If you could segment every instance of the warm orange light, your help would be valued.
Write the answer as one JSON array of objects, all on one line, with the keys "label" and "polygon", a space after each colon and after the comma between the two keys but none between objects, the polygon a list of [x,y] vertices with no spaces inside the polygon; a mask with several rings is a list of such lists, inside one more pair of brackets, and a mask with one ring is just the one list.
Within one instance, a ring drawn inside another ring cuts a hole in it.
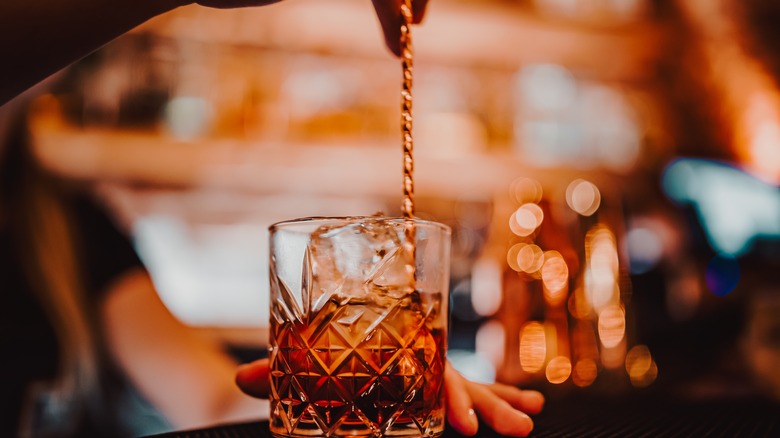
[{"label": "warm orange light", "polygon": [[729,144],[733,146],[740,162],[757,176],[773,184],[780,184],[780,149],[777,142],[780,138],[780,133],[777,125],[780,120],[780,93],[772,74],[741,43],[742,37],[736,33],[744,30],[733,24],[740,22],[729,15],[730,11],[719,6],[719,2],[695,1],[691,2],[678,2],[688,20],[692,30],[708,37],[702,39],[699,53],[703,56],[697,68],[699,74],[707,77],[712,89],[713,100],[718,102],[720,118],[714,123],[722,123],[733,136]]},{"label": "warm orange light", "polygon": [[535,373],[541,370],[545,363],[547,353],[545,331],[543,325],[538,322],[529,322],[521,329],[519,350],[520,362],[522,369],[529,373]]},{"label": "warm orange light", "polygon": [[544,218],[544,214],[542,210],[538,205],[531,203],[527,203],[518,208],[510,218],[510,222],[509,223],[511,231],[518,236],[525,237],[533,233],[541,224]]},{"label": "warm orange light", "polygon": [[642,387],[646,387],[653,383],[657,379],[658,369],[656,363],[652,361],[649,368],[646,373],[640,376],[636,377],[631,376],[631,382],[633,386],[641,388]]},{"label": "warm orange light", "polygon": [[539,246],[531,244],[529,244],[524,246],[518,251],[517,262],[520,271],[531,274],[537,272],[541,268],[544,261],[544,253]]},{"label": "warm orange light", "polygon": [[567,298],[569,274],[568,267],[561,254],[556,251],[547,251],[544,255],[544,261],[541,270],[541,275],[544,287],[544,296],[548,303],[555,306],[562,304]]},{"label": "warm orange light", "polygon": [[521,272],[522,270],[518,264],[518,255],[520,251],[523,247],[527,245],[526,243],[517,243],[510,248],[507,253],[507,262],[511,269],[517,272]]},{"label": "warm orange light", "polygon": [[586,235],[586,256],[585,289],[586,295],[592,307],[598,310],[618,299],[618,288],[617,281],[619,262],[615,238],[611,231],[605,225],[595,225]]},{"label": "warm orange light", "polygon": [[639,387],[647,386],[653,382],[657,375],[657,367],[651,356],[649,349],[643,345],[637,345],[630,350],[626,356],[625,362],[626,370],[633,385]]},{"label": "warm orange light", "polygon": [[600,206],[601,198],[600,192],[594,184],[586,180],[578,179],[570,183],[566,190],[566,200],[569,207],[576,212],[584,216],[590,216],[594,214]]},{"label": "warm orange light", "polygon": [[636,377],[644,375],[650,368],[652,360],[649,350],[645,345],[636,345],[628,353],[626,357],[626,370],[629,376]]},{"label": "warm orange light", "polygon": [[607,348],[613,348],[619,345],[624,338],[626,325],[625,314],[624,310],[618,306],[611,306],[604,309],[599,313],[598,324],[598,332],[602,345]]},{"label": "warm orange light", "polygon": [[593,360],[588,358],[577,361],[573,369],[572,376],[572,380],[574,384],[580,387],[584,387],[588,386],[594,382],[598,374],[598,364]]},{"label": "warm orange light", "polygon": [[546,368],[546,377],[549,382],[555,384],[560,384],[566,381],[572,373],[572,367],[569,358],[562,356],[558,356],[552,359],[551,359]]},{"label": "warm orange light", "polygon": [[744,131],[744,143],[737,144],[739,153],[745,158],[749,166],[755,175],[773,184],[780,184],[780,93],[768,88],[754,94],[750,99],[742,117],[738,124],[742,126]]},{"label": "warm orange light", "polygon": [[538,203],[542,198],[543,194],[542,185],[537,181],[526,177],[522,177],[513,181],[510,188],[512,196],[519,204],[532,203]]},{"label": "warm orange light", "polygon": [[608,369],[615,369],[622,368],[624,365],[626,354],[626,341],[621,341],[618,345],[612,348],[602,348],[600,354],[601,364]]},{"label": "warm orange light", "polygon": [[568,302],[568,308],[571,315],[578,319],[591,319],[593,316],[593,308],[587,298],[583,287],[577,287],[571,296]]}]

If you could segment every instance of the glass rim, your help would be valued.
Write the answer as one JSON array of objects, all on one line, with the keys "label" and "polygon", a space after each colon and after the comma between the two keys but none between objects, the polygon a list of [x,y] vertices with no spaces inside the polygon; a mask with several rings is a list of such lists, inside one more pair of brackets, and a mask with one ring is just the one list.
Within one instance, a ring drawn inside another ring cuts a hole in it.
[{"label": "glass rim", "polygon": [[340,222],[344,223],[359,222],[367,220],[376,220],[389,221],[395,223],[413,222],[416,226],[420,226],[437,229],[451,234],[451,227],[442,223],[418,218],[413,218],[409,219],[402,217],[378,216],[311,216],[275,222],[268,227],[270,233],[280,230],[293,228],[298,225],[334,222]]}]

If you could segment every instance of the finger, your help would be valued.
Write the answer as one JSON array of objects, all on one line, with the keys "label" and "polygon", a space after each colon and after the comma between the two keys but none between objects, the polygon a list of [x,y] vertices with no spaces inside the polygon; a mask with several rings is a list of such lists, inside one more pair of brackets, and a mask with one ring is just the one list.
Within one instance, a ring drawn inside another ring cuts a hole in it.
[{"label": "finger", "polygon": [[425,15],[426,8],[429,0],[413,0],[413,6],[412,4],[413,14],[413,23],[417,24],[421,23]]},{"label": "finger", "polygon": [[453,428],[462,435],[471,436],[475,435],[478,429],[478,420],[474,411],[471,398],[466,388],[466,380],[447,363],[444,374],[445,396],[447,405],[448,417],[448,421]]},{"label": "finger", "polygon": [[518,437],[525,437],[533,430],[533,422],[528,415],[515,409],[507,402],[491,391],[487,386],[471,382],[467,382],[467,389],[479,416],[492,428],[498,433],[502,435]]},{"label": "finger", "polygon": [[269,363],[268,359],[261,359],[238,367],[236,372],[235,381],[239,388],[245,393],[253,397],[264,398],[268,397],[269,383]]},{"label": "finger", "polygon": [[384,34],[386,46],[397,56],[400,56],[400,27],[401,23],[400,4],[401,0],[372,0],[372,2]]},{"label": "finger", "polygon": [[506,401],[515,408],[529,414],[536,414],[542,411],[545,400],[543,395],[537,391],[527,390],[522,390],[516,387],[502,384],[494,384],[487,387],[494,393]]}]

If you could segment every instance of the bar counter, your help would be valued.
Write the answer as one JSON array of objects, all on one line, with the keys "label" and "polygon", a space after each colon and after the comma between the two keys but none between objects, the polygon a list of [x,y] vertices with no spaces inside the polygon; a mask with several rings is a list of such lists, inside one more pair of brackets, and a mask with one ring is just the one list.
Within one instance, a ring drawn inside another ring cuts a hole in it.
[{"label": "bar counter", "polygon": [[[541,438],[588,437],[641,438],[648,437],[681,438],[696,437],[780,437],[780,403],[754,397],[696,401],[684,400],[678,397],[652,395],[648,396],[614,397],[575,397],[549,402],[543,412],[535,417],[535,429],[531,436]],[[157,438],[271,438],[267,422],[233,424],[204,429],[174,432],[154,436]],[[477,436],[483,438],[502,437],[481,425]],[[449,428],[443,436],[447,438],[462,438]]]}]

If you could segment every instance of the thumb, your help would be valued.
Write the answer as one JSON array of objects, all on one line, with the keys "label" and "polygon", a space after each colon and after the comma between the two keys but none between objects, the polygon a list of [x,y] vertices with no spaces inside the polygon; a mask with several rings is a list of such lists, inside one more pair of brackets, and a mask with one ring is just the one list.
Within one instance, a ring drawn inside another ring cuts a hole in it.
[{"label": "thumb", "polygon": [[251,396],[259,398],[267,398],[269,387],[269,359],[262,359],[246,364],[240,365],[237,369],[235,377],[235,381],[238,387],[245,393]]}]

